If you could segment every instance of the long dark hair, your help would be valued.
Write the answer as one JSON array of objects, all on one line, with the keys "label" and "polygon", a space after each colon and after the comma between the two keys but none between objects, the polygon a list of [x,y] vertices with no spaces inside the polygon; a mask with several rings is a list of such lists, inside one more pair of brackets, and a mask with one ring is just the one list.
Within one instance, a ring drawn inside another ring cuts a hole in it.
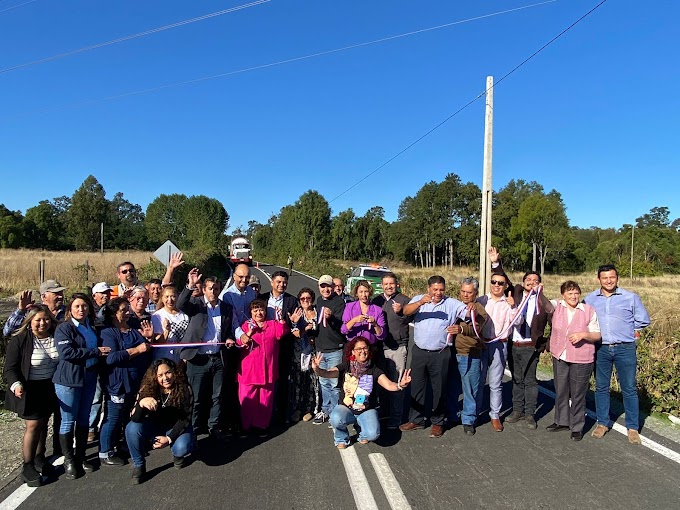
[{"label": "long dark hair", "polygon": [[71,309],[74,302],[78,299],[82,299],[87,303],[88,307],[88,312],[87,317],[93,327],[96,319],[96,315],[94,309],[93,303],[90,296],[86,294],[82,293],[73,293],[67,305],[66,316],[65,315],[66,320],[72,319],[72,314]]},{"label": "long dark hair", "polygon": [[142,380],[138,396],[138,401],[146,397],[151,397],[160,400],[161,390],[157,380],[157,374],[158,368],[162,365],[167,365],[175,375],[173,388],[170,392],[167,405],[180,408],[188,398],[193,398],[184,370],[173,361],[166,358],[161,358],[153,361]]}]

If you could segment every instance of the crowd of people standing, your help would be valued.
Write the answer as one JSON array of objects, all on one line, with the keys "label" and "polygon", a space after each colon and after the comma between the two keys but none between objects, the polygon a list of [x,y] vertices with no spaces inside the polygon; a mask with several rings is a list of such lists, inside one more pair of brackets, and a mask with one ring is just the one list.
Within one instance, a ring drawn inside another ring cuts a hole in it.
[{"label": "crowd of people standing", "polygon": [[299,420],[332,427],[335,446],[342,450],[352,443],[349,425],[354,425],[360,445],[378,439],[383,419],[387,430],[409,432],[429,427],[429,437],[438,438],[460,422],[464,435],[473,436],[479,423],[485,385],[488,379],[490,427],[502,433],[502,384],[506,363],[512,374],[512,411],[503,421],[536,429],[538,357],[546,350],[551,354],[556,395],[554,422],[545,428],[552,433],[569,429],[573,441],[581,441],[585,424],[585,399],[591,374],[595,370],[597,423],[591,437],[600,439],[610,430],[609,387],[614,366],[622,389],[629,443],[639,444],[639,410],[635,377],[637,337],[651,321],[638,295],[619,287],[616,267],[608,265],[598,268],[600,288],[581,300],[581,289],[574,280],[562,283],[559,300],[545,297],[539,273],[530,271],[514,286],[502,266],[498,251],[491,249],[490,293],[478,297],[479,282],[471,276],[462,280],[457,298],[448,296],[444,277],[431,276],[423,293],[410,298],[400,293],[397,275],[387,272],[382,276],[381,293],[375,295],[371,282],[360,280],[348,296],[340,279],[322,275],[315,289],[304,287],[294,296],[287,292],[289,274],[278,270],[271,275],[271,292],[261,293],[261,284],[247,265],[237,265],[229,286],[192,268],[184,285],[173,284],[173,273],[183,262],[181,253],[171,256],[165,278],[141,285],[132,262],[118,264],[116,286],[101,282],[92,287],[92,295],[76,293],[64,304],[64,287],[50,279],[40,286],[41,304],[34,304],[30,292],[25,290],[2,332],[10,339],[6,356],[7,406],[25,420],[22,479],[30,486],[37,486],[53,472],[46,458],[48,417],[55,415],[53,454],[63,454],[66,479],[77,479],[94,469],[84,453],[99,433],[99,461],[101,466],[122,466],[130,458],[133,484],[145,480],[145,448],[171,447],[174,467],[183,468],[199,434],[208,434],[211,440],[223,441],[229,436],[269,436],[271,426],[287,427]]}]

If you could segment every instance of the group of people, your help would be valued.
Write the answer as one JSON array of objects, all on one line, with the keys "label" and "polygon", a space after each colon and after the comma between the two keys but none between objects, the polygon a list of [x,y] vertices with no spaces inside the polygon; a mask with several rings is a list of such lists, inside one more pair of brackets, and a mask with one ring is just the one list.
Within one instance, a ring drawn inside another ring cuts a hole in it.
[{"label": "group of people", "polygon": [[[260,282],[243,263],[235,267],[231,284],[223,288],[217,277],[203,277],[196,267],[189,271],[186,285],[174,286],[173,273],[183,262],[181,253],[172,256],[165,277],[140,286],[134,265],[128,261],[117,266],[118,285],[95,284],[90,295],[76,293],[64,304],[64,287],[50,279],[40,286],[41,304],[34,304],[28,291],[21,294],[18,307],[7,320],[3,333],[10,337],[4,370],[9,385],[5,404],[25,420],[22,477],[31,486],[38,486],[52,468],[45,458],[48,419],[54,412],[55,454],[63,453],[66,478],[75,479],[94,468],[85,458],[86,446],[99,435],[99,459],[102,466],[121,466],[130,457],[133,483],[144,481],[146,448],[171,447],[174,466],[181,469],[195,446],[197,435],[205,433],[218,442],[231,435],[267,437],[271,425],[289,425],[301,420],[332,427],[336,448],[345,449],[351,442],[350,425],[354,425],[360,445],[378,439],[383,418],[388,430],[413,431],[431,425],[429,437],[440,438],[448,428],[461,421],[465,435],[474,435],[482,406],[483,390],[488,377],[491,427],[501,433],[502,382],[506,361],[512,373],[512,411],[504,420],[535,429],[538,388],[536,373],[539,354],[548,349],[552,356],[556,395],[554,419],[547,431],[570,430],[573,441],[582,440],[585,421],[585,399],[591,372],[596,369],[597,425],[591,436],[601,439],[611,427],[608,397],[612,368],[616,367],[623,394],[629,442],[639,444],[635,346],[640,330],[649,325],[649,317],[637,294],[619,288],[616,267],[604,265],[597,270],[601,288],[582,300],[579,284],[568,280],[560,286],[561,299],[549,300],[543,293],[540,274],[527,271],[521,284],[513,285],[503,269],[497,250],[491,249],[491,291],[480,297],[476,278],[463,278],[458,299],[447,296],[444,277],[430,276],[426,293],[409,298],[400,292],[398,278],[386,271],[377,297],[370,282],[361,279],[348,297],[341,280],[324,274],[315,289],[304,287],[294,296],[288,293],[288,272],[278,270],[271,275],[271,291],[262,295]],[[552,325],[549,339],[544,336],[547,323]],[[403,396],[410,385],[410,402]]]}]

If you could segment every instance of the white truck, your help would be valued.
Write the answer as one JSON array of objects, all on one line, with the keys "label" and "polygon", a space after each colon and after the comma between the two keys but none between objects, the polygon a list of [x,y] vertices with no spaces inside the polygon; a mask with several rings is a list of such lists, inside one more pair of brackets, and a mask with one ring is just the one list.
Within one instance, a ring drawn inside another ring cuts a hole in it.
[{"label": "white truck", "polygon": [[230,259],[233,264],[245,263],[250,266],[253,260],[249,241],[245,238],[241,237],[236,237],[231,241],[230,250]]}]

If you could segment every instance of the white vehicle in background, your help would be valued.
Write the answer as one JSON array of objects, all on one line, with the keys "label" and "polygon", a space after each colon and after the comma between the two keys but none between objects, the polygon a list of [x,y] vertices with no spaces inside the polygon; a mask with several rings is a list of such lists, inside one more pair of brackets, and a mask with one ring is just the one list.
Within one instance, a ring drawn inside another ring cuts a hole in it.
[{"label": "white vehicle in background", "polygon": [[245,238],[241,237],[237,237],[231,241],[230,250],[230,261],[234,264],[244,263],[248,265],[252,265],[252,255],[249,241]]}]

